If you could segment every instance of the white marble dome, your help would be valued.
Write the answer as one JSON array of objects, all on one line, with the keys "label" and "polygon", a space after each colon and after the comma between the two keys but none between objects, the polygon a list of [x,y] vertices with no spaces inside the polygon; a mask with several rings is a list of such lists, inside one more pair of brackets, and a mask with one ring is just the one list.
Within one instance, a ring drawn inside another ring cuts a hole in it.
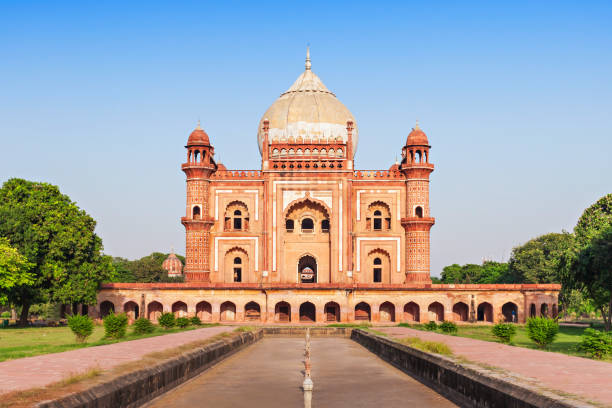
[{"label": "white marble dome", "polygon": [[277,99],[267,110],[260,121],[258,131],[258,143],[261,154],[263,143],[263,123],[266,118],[269,122],[269,139],[270,143],[286,141],[290,138],[302,137],[305,142],[322,139],[330,142],[340,140],[346,142],[348,138],[347,129],[347,122],[352,121],[355,127],[352,134],[353,144],[353,157],[356,151],[358,140],[358,130],[356,122],[352,114],[323,83],[319,77],[312,72],[309,51],[307,54],[305,71],[299,76],[292,86]]}]

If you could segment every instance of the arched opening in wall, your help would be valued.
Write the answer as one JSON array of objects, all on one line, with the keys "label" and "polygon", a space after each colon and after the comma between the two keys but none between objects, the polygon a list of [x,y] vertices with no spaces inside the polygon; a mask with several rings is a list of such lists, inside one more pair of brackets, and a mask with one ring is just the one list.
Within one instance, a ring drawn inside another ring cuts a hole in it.
[{"label": "arched opening in wall", "polygon": [[285,227],[287,232],[292,233],[294,230],[294,220],[290,219],[287,219],[285,222]]},{"label": "arched opening in wall", "polygon": [[491,304],[487,302],[483,302],[478,305],[477,310],[477,320],[480,321],[493,322],[493,308]]},{"label": "arched opening in wall", "polygon": [[137,303],[133,301],[129,301],[124,304],[124,311],[126,315],[127,315],[129,320],[135,320],[139,318],[139,307]]},{"label": "arched opening in wall", "polygon": [[306,302],[301,304],[299,310],[299,314],[300,322],[307,322],[311,323],[316,321],[316,310],[315,305],[310,302]]},{"label": "arched opening in wall", "polygon": [[315,258],[309,255],[304,255],[299,259],[298,264],[299,281],[302,283],[316,283],[317,279],[317,264]]},{"label": "arched opening in wall", "polygon": [[379,320],[382,322],[395,322],[395,307],[393,303],[386,301],[380,305],[379,312]]},{"label": "arched opening in wall", "polygon": [[428,163],[428,152],[426,149],[424,152],[424,162]]},{"label": "arched opening in wall", "polygon": [[552,307],[552,317],[556,319],[558,316],[558,308],[557,304],[553,304]]},{"label": "arched opening in wall", "polygon": [[201,321],[206,322],[211,321],[212,319],[212,307],[210,303],[205,301],[200,301],[196,306],[196,315]]},{"label": "arched opening in wall", "polygon": [[224,231],[249,231],[249,218],[248,207],[243,202],[239,201],[233,201],[228,204],[226,208],[224,219]]},{"label": "arched opening in wall", "polygon": [[245,305],[245,320],[250,321],[259,321],[261,318],[261,311],[260,306],[258,303],[251,301]]},{"label": "arched opening in wall", "polygon": [[201,217],[201,212],[200,207],[196,205],[196,206],[193,207],[192,212],[192,218],[195,219],[200,219]]},{"label": "arched opening in wall", "polygon": [[440,322],[444,320],[444,308],[442,304],[438,302],[431,303],[428,308],[429,320],[430,321],[436,321]]},{"label": "arched opening in wall", "polygon": [[223,274],[225,282],[248,282],[248,272],[249,262],[248,255],[245,249],[238,247],[234,247],[226,252],[224,260],[224,272]]},{"label": "arched opening in wall", "polygon": [[382,261],[379,257],[373,259],[373,281],[374,283],[378,283],[382,282]]},{"label": "arched opening in wall", "polygon": [[291,320],[291,307],[289,303],[282,301],[284,302],[280,302],[275,305],[275,321],[278,322],[290,322]]},{"label": "arched opening in wall", "polygon": [[329,302],[324,306],[325,320],[327,322],[339,322],[340,320],[340,306],[335,302]]},{"label": "arched opening in wall", "polygon": [[370,321],[371,319],[371,310],[370,305],[364,302],[359,302],[355,307],[355,320],[358,321]]},{"label": "arched opening in wall", "polygon": [[409,159],[409,163],[415,162],[414,161],[414,152],[412,151],[410,151]]},{"label": "arched opening in wall", "polygon": [[100,305],[100,318],[103,318],[108,315],[115,312],[115,307],[113,303],[109,301],[103,301]]},{"label": "arched opening in wall", "polygon": [[415,161],[416,163],[420,163],[421,161],[421,151],[416,151],[415,157]]},{"label": "arched opening in wall", "polygon": [[530,306],[530,310],[529,315],[531,317],[536,317],[536,308],[535,304],[532,303]]},{"label": "arched opening in wall", "polygon": [[321,221],[321,232],[328,233],[330,229],[330,223],[328,219],[325,219]]},{"label": "arched opening in wall", "polygon": [[462,302],[459,302],[454,305],[452,310],[453,312],[454,321],[468,321],[469,309],[469,308],[467,304]]},{"label": "arched opening in wall", "polygon": [[236,308],[235,304],[229,301],[225,301],[227,302],[222,303],[220,309],[220,320],[223,321],[235,321],[236,317]]},{"label": "arched opening in wall", "polygon": [[202,150],[201,153],[201,163],[204,163],[206,155],[206,151],[204,150]]},{"label": "arched opening in wall", "polygon": [[420,320],[420,309],[419,305],[414,302],[408,302],[404,307],[404,313],[403,320],[406,322],[419,322]]},{"label": "arched opening in wall", "polygon": [[183,317],[187,317],[188,312],[186,303],[185,303],[181,301],[176,301],[172,306],[172,313],[174,314],[176,318]]},{"label": "arched opening in wall", "polygon": [[373,231],[381,231],[390,229],[391,218],[391,214],[390,207],[385,203],[381,201],[375,201],[368,206],[366,213],[366,229]]},{"label": "arched opening in wall", "polygon": [[415,216],[418,218],[422,218],[423,216],[423,208],[421,206],[417,206],[415,209]]},{"label": "arched opening in wall", "polygon": [[197,162],[199,161],[200,153],[198,150],[195,150],[194,153],[194,162],[198,163]]},{"label": "arched opening in wall", "polygon": [[540,309],[540,315],[543,317],[549,317],[548,303],[542,303]]},{"label": "arched opening in wall", "polygon": [[148,303],[147,310],[147,316],[150,321],[156,323],[163,312],[163,307],[161,303],[156,301],[155,301]]},{"label": "arched opening in wall", "polygon": [[301,221],[301,232],[304,233],[310,233],[314,232],[314,221],[310,218],[303,218]]},{"label": "arched opening in wall", "polygon": [[504,317],[505,322],[517,323],[518,321],[518,308],[516,304],[512,302],[506,302],[502,307],[502,314]]}]

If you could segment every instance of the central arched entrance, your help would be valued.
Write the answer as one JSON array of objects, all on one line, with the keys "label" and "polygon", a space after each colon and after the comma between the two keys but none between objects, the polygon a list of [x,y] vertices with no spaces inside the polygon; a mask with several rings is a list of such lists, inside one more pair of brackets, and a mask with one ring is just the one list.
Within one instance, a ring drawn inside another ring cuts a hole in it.
[{"label": "central arched entrance", "polygon": [[308,255],[304,255],[299,259],[298,266],[299,282],[304,283],[317,283],[317,263],[314,257]]},{"label": "central arched entrance", "polygon": [[316,312],[315,305],[310,302],[306,302],[302,304],[301,303],[299,310],[299,314],[300,322],[315,322],[316,320]]}]

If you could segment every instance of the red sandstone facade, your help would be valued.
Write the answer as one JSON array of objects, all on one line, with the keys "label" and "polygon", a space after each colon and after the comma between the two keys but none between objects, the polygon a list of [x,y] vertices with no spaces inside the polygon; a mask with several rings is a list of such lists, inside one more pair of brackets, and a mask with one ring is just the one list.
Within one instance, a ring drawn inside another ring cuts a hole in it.
[{"label": "red sandstone facade", "polygon": [[140,309],[153,320],[163,311],[199,316],[204,321],[316,322],[368,320],[377,322],[445,320],[524,321],[526,313],[555,313],[559,285],[432,285],[430,277],[430,230],[435,222],[429,207],[429,177],[434,168],[430,158],[430,146],[427,136],[416,124],[401,147],[402,160],[387,170],[356,170],[353,159],[359,133],[354,118],[311,70],[308,57],[305,71],[291,88],[270,107],[260,122],[258,140],[262,158],[259,170],[228,170],[214,160],[214,148],[208,135],[198,126],[188,138],[186,160],[181,166],[186,176],[186,209],[181,221],[186,230],[185,284],[105,284],[100,294],[100,312],[121,308],[135,316]]}]

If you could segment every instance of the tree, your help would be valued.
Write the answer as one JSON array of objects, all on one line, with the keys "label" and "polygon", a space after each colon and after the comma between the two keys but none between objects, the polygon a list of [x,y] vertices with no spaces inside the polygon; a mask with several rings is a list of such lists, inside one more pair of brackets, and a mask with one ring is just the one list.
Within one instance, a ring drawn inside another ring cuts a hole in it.
[{"label": "tree", "polygon": [[34,282],[34,278],[33,274],[29,272],[33,265],[27,261],[25,257],[18,252],[18,250],[10,246],[8,239],[0,237],[0,305],[5,305],[8,301],[8,296],[14,288],[24,286],[31,286]]},{"label": "tree", "polygon": [[509,277],[512,283],[557,283],[561,281],[558,273],[560,260],[563,255],[573,244],[573,236],[566,232],[561,233],[549,233],[530,240],[524,244],[513,249],[509,262]]},{"label": "tree", "polygon": [[455,264],[444,267],[441,276],[441,281],[444,283],[479,284],[502,283],[506,278],[508,270],[508,264],[492,261],[484,261],[482,265],[472,264],[467,264],[463,265]]},{"label": "tree", "polygon": [[13,288],[8,294],[9,302],[21,306],[20,324],[26,324],[30,305],[44,301],[92,304],[96,302],[97,292],[100,282],[111,279],[113,272],[109,258],[102,255],[102,240],[94,233],[96,222],[65,195],[61,194],[59,188],[51,184],[27,181],[22,179],[9,179],[0,190],[0,236],[6,237],[9,241],[32,265],[31,271],[34,281],[32,285],[20,285]]},{"label": "tree", "polygon": [[[163,269],[162,264],[169,254],[165,254],[157,252],[153,252],[152,254],[133,261],[118,257],[114,258],[112,262],[115,272],[114,282],[141,282],[145,283],[162,282],[178,282],[183,281],[183,278],[174,278],[168,277],[167,271]],[[184,258],[178,255],[177,256],[184,264]]]},{"label": "tree", "polygon": [[606,330],[609,331],[612,325],[612,194],[608,194],[600,199],[594,204],[585,210],[574,229],[575,239],[574,246],[566,251],[559,268],[564,286],[570,289],[583,290],[591,299],[596,307],[601,311],[604,321]]}]

